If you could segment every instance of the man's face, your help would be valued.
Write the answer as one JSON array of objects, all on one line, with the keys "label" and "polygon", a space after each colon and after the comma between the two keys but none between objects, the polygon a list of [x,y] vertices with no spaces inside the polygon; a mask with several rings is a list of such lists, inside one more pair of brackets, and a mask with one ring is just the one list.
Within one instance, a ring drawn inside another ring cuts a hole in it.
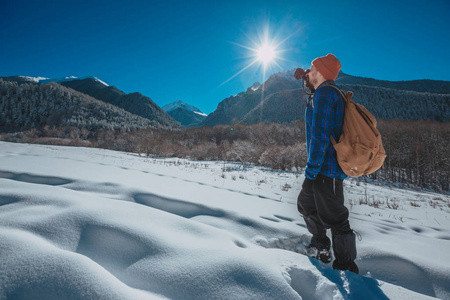
[{"label": "man's face", "polygon": [[312,64],[310,70],[307,75],[307,80],[305,81],[305,85],[310,91],[314,93],[315,89],[316,88],[319,82],[318,74],[319,76],[319,74],[315,67]]},{"label": "man's face", "polygon": [[318,72],[313,64],[312,66],[311,64],[310,72],[308,73],[309,81],[313,86],[316,86],[318,82]]}]

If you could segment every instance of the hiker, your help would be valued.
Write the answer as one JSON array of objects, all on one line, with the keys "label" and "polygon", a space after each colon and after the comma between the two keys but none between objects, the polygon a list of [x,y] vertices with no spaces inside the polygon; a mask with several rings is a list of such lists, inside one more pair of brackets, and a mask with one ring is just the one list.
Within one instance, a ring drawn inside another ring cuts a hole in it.
[{"label": "hiker", "polygon": [[[349,214],[348,210],[344,205],[343,181],[347,176],[338,164],[335,150],[330,140],[331,135],[337,141],[342,132],[344,116],[344,100],[339,91],[329,86],[335,85],[334,81],[337,77],[341,67],[339,60],[331,53],[325,56],[317,58],[312,61],[310,70],[307,74],[305,85],[314,87],[314,95],[307,100],[307,104],[305,120],[306,124],[307,151],[308,159],[305,171],[305,178],[297,202],[299,212],[303,215],[307,228],[312,235],[311,242],[307,249],[307,254],[326,263],[331,262],[330,241],[326,234],[326,229],[331,229],[333,250],[334,254],[333,269],[346,270],[358,273],[358,267],[354,261],[356,257],[356,245],[355,234],[351,228],[348,220]],[[300,80],[300,76],[296,74],[296,78]]]}]

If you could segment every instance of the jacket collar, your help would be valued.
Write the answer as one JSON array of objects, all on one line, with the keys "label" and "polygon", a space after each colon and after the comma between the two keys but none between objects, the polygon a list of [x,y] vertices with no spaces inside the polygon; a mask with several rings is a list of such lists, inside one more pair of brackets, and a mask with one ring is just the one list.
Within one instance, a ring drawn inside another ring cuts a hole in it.
[{"label": "jacket collar", "polygon": [[334,80],[327,80],[325,81],[318,86],[316,90],[317,90],[321,87],[324,86],[335,85],[335,84]]}]

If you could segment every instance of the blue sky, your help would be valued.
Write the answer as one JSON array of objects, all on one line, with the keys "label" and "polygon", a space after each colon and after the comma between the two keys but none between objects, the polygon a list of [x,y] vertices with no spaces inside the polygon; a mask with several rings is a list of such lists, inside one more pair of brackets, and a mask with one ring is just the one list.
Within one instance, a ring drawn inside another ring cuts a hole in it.
[{"label": "blue sky", "polygon": [[278,64],[267,67],[266,77],[275,72],[300,67],[308,67],[314,58],[333,52],[341,62],[343,73],[386,80],[404,80],[423,79],[450,80],[450,20],[450,0],[410,1],[322,1],[304,0],[286,1],[194,1],[138,1],[134,0],[120,1],[69,1],[63,0],[51,1],[0,0],[0,76],[24,75],[54,78],[68,76],[95,76],[127,93],[138,92],[148,96],[160,106],[180,99],[208,113],[214,111],[221,100],[245,90],[256,81],[263,81],[262,64],[255,64],[233,77],[254,60],[253,52],[242,46],[256,47],[265,31],[273,41],[281,42]]}]

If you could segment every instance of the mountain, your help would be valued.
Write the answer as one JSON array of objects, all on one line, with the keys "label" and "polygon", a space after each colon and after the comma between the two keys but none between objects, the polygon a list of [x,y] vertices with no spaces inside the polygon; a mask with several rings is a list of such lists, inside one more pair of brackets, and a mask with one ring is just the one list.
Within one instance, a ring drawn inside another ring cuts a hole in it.
[{"label": "mountain", "polygon": [[177,101],[166,105],[161,108],[170,115],[174,119],[179,122],[186,127],[194,127],[198,126],[206,119],[207,115],[197,108],[181,101]]},{"label": "mountain", "polygon": [[251,90],[255,91],[262,85],[258,82],[255,82],[250,88]]},{"label": "mountain", "polygon": [[[344,90],[350,90],[354,92],[354,100],[363,105],[378,118],[389,119],[393,118],[412,120],[428,119],[445,122],[450,120],[450,81],[425,80],[403,81],[393,82],[353,76],[341,72],[335,82]],[[245,123],[250,124],[261,122],[291,123],[295,120],[304,118],[305,104],[307,96],[301,87],[301,81],[296,80],[293,76],[295,69],[274,74],[261,86],[253,85],[243,92],[225,99],[219,103],[217,109],[207,117],[202,126],[212,126],[219,124]]]},{"label": "mountain", "polygon": [[5,81],[12,81],[21,84],[25,83],[36,84],[43,84],[51,82],[55,82],[59,84],[90,96],[94,98],[118,107],[130,113],[160,124],[163,127],[179,127],[180,123],[174,120],[149,98],[139,93],[133,93],[127,94],[113,86],[110,86],[103,81],[95,77],[91,76],[80,78],[72,76],[61,78],[55,78],[51,79],[42,77],[18,76],[12,76],[8,77],[0,77]]},{"label": "mountain", "polygon": [[178,127],[180,124],[173,119],[148,97],[145,96],[139,93],[133,93],[127,94],[113,86],[105,85],[103,82],[93,78],[87,78],[83,79],[76,79],[74,80],[61,82],[61,85],[68,87],[93,97],[121,108],[131,113],[147,119],[155,121],[165,126]]},{"label": "mountain", "polygon": [[181,107],[172,110],[167,113],[172,117],[172,118],[181,123],[181,125],[185,126],[186,127],[197,127],[206,119],[206,115],[201,115],[195,112],[189,111]]},{"label": "mountain", "polygon": [[246,92],[242,92],[235,96],[231,96],[219,103],[217,109],[207,117],[202,126],[213,126],[219,124],[230,124],[238,122],[242,122],[245,116],[264,100],[263,98],[267,97],[274,93],[287,90],[298,89],[300,86],[300,82],[293,77],[295,69],[289,71],[285,71],[271,75],[261,87],[258,82],[248,88]]},{"label": "mountain", "polygon": [[154,120],[150,120],[133,114],[115,106],[96,99],[90,96],[66,87],[54,82],[46,84],[37,84],[29,82],[19,83],[12,81],[5,81],[0,78],[0,130],[5,131],[15,131],[37,127],[52,126],[74,126],[92,131],[99,129],[130,130],[143,128],[164,129],[169,129],[172,127],[163,125]]},{"label": "mountain", "polygon": [[189,111],[196,112],[201,115],[207,116],[202,111],[194,106],[188,104],[182,101],[179,100],[163,106],[162,109],[163,110],[166,112],[170,112],[170,111],[181,107],[182,108]]}]

